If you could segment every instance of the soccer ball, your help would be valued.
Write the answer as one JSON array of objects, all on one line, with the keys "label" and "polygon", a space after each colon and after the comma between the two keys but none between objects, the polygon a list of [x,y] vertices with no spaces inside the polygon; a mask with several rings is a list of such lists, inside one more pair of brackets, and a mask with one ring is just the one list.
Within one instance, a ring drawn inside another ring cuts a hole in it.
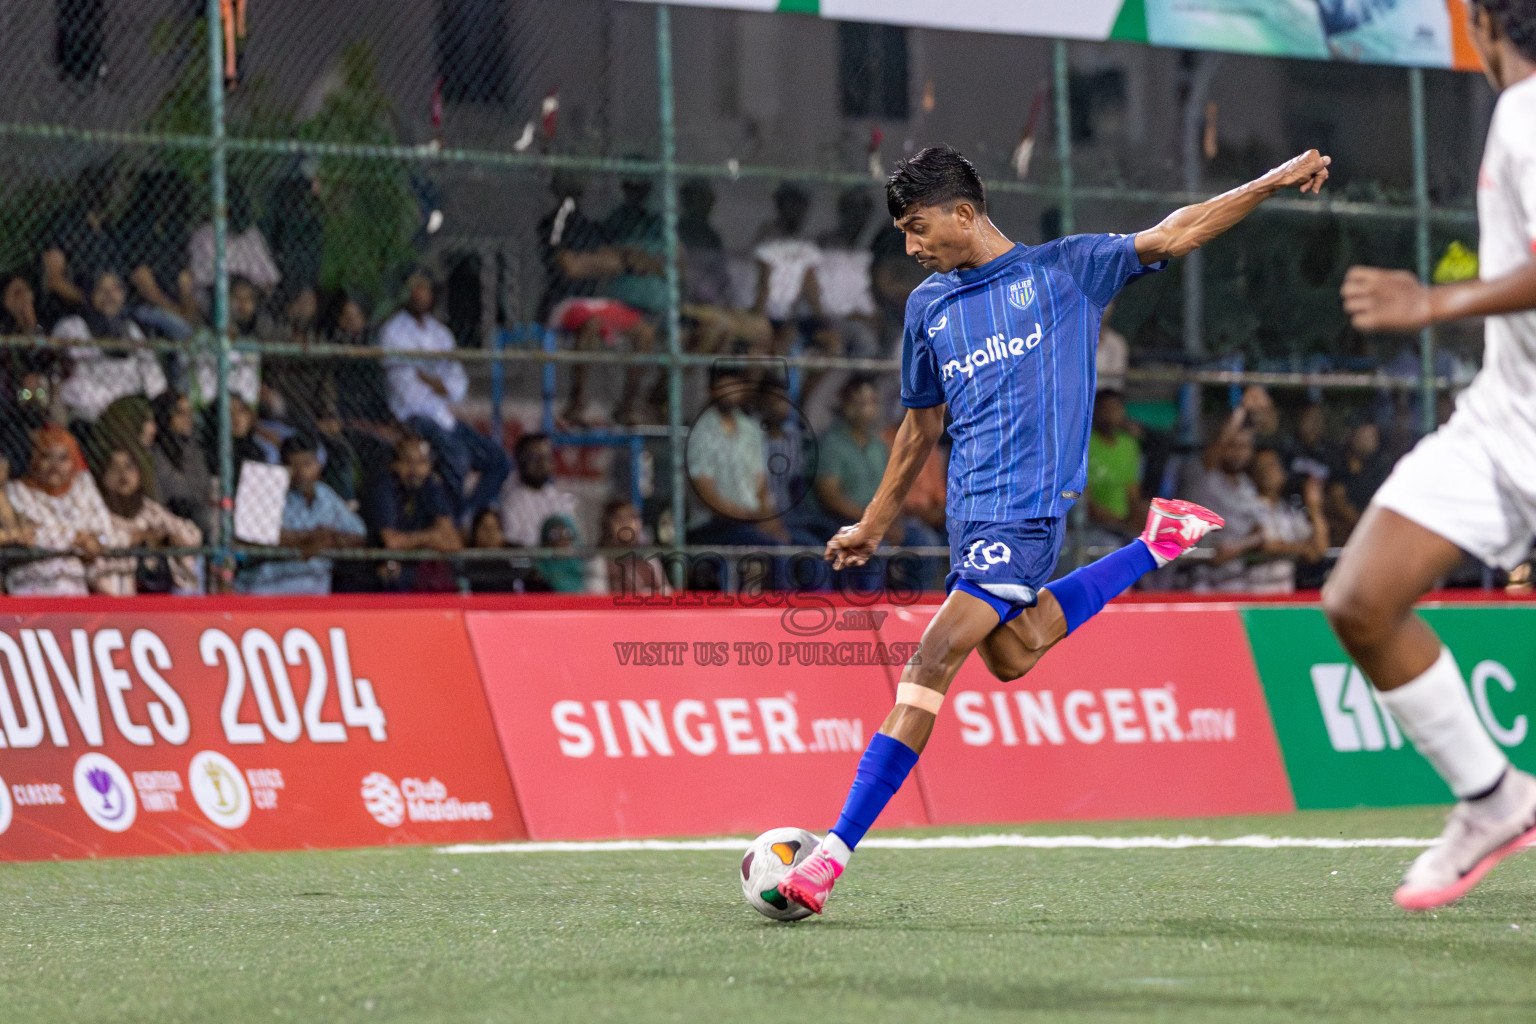
[{"label": "soccer ball", "polygon": [[798,865],[810,856],[821,841],[813,833],[797,827],[781,827],[767,831],[752,841],[745,852],[741,865],[742,888],[748,902],[763,915],[775,920],[790,921],[798,920],[811,914],[811,910],[790,901],[779,893],[778,884],[793,866]]}]

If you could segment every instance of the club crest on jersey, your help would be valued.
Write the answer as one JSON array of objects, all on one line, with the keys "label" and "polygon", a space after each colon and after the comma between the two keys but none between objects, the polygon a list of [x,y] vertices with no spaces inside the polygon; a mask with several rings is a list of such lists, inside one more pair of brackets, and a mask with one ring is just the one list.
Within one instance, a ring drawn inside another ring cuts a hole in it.
[{"label": "club crest on jersey", "polygon": [[1009,563],[1011,559],[1011,550],[1007,544],[1002,541],[991,543],[984,537],[972,543],[968,549],[962,567],[986,572],[996,565]]},{"label": "club crest on jersey", "polygon": [[1026,338],[1014,338],[1005,340],[1006,336],[1000,333],[987,337],[982,346],[966,353],[962,359],[950,359],[941,366],[941,380],[947,380],[957,375],[972,377],[978,368],[1007,359],[1022,356],[1040,346],[1043,340],[1043,326],[1036,322],[1034,331]]},{"label": "club crest on jersey", "polygon": [[1035,302],[1035,290],[1032,278],[1026,277],[1012,283],[1007,290],[1007,301],[1017,309],[1025,310]]}]

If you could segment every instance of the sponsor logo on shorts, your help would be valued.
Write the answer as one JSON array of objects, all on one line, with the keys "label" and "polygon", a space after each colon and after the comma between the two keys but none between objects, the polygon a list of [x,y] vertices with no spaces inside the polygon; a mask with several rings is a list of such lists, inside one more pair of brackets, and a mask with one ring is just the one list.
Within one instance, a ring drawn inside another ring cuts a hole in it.
[{"label": "sponsor logo on shorts", "polygon": [[114,760],[102,754],[91,752],[77,759],[73,774],[74,786],[79,803],[94,823],[105,830],[116,833],[126,832],[136,820],[137,802],[127,774]]},{"label": "sponsor logo on shorts", "polygon": [[975,541],[969,546],[961,567],[984,572],[997,565],[1008,564],[1011,560],[1011,549],[1004,541],[991,542],[984,538]]},{"label": "sponsor logo on shorts", "polygon": [[188,770],[189,787],[199,808],[214,824],[226,829],[238,829],[246,823],[252,810],[251,794],[246,782],[237,766],[225,755],[212,751],[203,751],[195,755]]}]

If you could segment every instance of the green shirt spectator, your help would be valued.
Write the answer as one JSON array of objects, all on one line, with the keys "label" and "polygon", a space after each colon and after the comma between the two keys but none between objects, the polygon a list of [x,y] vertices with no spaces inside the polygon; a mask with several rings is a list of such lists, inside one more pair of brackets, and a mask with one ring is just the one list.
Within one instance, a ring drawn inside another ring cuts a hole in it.
[{"label": "green shirt spectator", "polygon": [[840,394],[838,418],[819,440],[814,490],[821,509],[835,522],[853,522],[859,519],[877,491],[889,459],[889,448],[877,435],[878,399],[874,386],[867,378],[855,377],[846,384]]},{"label": "green shirt spectator", "polygon": [[1140,483],[1142,453],[1139,443],[1132,432],[1121,393],[1110,389],[1101,389],[1096,396],[1088,453],[1087,493],[1089,519],[1096,526],[1111,533],[1134,537],[1140,532],[1147,512],[1147,504],[1142,497]]}]

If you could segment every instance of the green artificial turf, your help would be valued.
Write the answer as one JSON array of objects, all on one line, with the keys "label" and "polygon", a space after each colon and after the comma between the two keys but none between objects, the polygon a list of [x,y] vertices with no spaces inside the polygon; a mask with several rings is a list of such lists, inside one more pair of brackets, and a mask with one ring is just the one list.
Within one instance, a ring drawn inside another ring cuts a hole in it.
[{"label": "green artificial turf", "polygon": [[[0,1021],[21,1022],[522,1021],[852,1021],[870,1024],[955,1021],[1532,1021],[1536,1013],[1536,855],[1506,863],[1457,908],[1412,918],[1391,906],[1390,890],[1413,849],[865,850],[841,883],[825,918],[789,925],[767,922],[743,904],[734,854],[689,852],[444,854],[430,848],[0,865]],[[1316,813],[1271,818],[1014,828],[1035,834],[1433,836],[1441,824],[1440,809]]]}]

